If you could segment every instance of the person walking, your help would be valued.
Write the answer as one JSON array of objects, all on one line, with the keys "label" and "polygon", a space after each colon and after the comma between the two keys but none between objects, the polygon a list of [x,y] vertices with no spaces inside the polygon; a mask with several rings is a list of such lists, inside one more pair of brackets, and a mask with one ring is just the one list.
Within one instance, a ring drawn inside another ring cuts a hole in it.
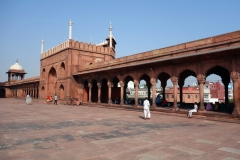
[{"label": "person walking", "polygon": [[54,104],[57,105],[58,96],[55,94],[54,99]]},{"label": "person walking", "polygon": [[194,112],[198,112],[198,107],[196,101],[194,104],[194,109],[190,110],[189,110],[188,114],[188,118],[191,118],[192,116],[193,111]]},{"label": "person walking", "polygon": [[144,107],[144,119],[147,120],[145,119],[150,119],[150,104],[148,99],[146,98],[143,103]]}]

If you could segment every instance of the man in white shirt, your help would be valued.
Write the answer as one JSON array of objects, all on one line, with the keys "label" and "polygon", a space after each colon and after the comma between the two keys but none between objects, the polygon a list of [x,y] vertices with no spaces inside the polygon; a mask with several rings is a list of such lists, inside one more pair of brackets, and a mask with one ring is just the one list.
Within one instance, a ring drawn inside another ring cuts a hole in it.
[{"label": "man in white shirt", "polygon": [[198,112],[198,107],[196,101],[194,104],[194,109],[190,110],[188,113],[188,118],[191,118],[192,116],[193,111],[194,112]]},{"label": "man in white shirt", "polygon": [[54,104],[57,105],[57,102],[58,98],[56,94],[55,93],[54,100]]},{"label": "man in white shirt", "polygon": [[144,109],[144,119],[147,120],[145,119],[150,119],[150,104],[147,98],[146,98],[143,103]]}]

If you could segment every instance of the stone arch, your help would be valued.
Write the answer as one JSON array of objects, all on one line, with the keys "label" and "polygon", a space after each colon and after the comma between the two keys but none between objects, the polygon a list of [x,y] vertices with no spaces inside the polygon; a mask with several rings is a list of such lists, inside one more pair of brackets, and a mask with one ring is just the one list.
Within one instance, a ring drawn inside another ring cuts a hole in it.
[{"label": "stone arch", "polygon": [[121,88],[119,87],[119,83],[120,81],[118,77],[114,76],[111,80],[112,84],[111,93],[111,99],[114,103],[116,99],[116,102],[119,98],[120,99],[121,92]]},{"label": "stone arch", "polygon": [[5,98],[6,96],[6,92],[5,88],[0,88],[0,98]]},{"label": "stone arch", "polygon": [[64,91],[64,85],[62,83],[59,87],[59,99],[64,99],[65,96]]},{"label": "stone arch", "polygon": [[206,76],[206,77],[212,74],[215,74],[221,77],[222,78],[225,76],[229,76],[230,78],[230,73],[228,69],[224,67],[216,65],[217,66],[214,66],[208,69],[205,74]]},{"label": "stone arch", "polygon": [[56,87],[57,77],[57,73],[55,68],[53,67],[49,70],[48,77],[48,94],[51,95],[55,95],[56,91]]},{"label": "stone arch", "polygon": [[103,78],[101,81],[101,96],[100,100],[101,98],[101,103],[108,103],[108,85],[107,84],[108,82],[106,78]]},{"label": "stone arch", "polygon": [[63,61],[60,66],[60,74],[63,75],[65,74],[65,63]]},{"label": "stone arch", "polygon": [[[140,100],[142,100],[147,97],[146,96],[143,92],[144,92],[148,91],[147,92],[147,96],[149,100],[153,98],[152,97],[151,86],[152,86],[150,80],[151,79],[149,75],[145,74],[142,74],[139,79],[139,83],[142,79],[143,80],[147,83],[146,84],[147,90],[146,89],[146,88],[139,88],[138,93],[139,91],[138,96],[139,94],[138,99]],[[144,94],[144,97],[141,97],[142,94]]]},{"label": "stone arch", "polygon": [[92,79],[91,84],[92,84],[91,97],[91,102],[98,102],[98,91],[97,80],[96,79]]},{"label": "stone arch", "polygon": [[[231,80],[230,73],[230,71],[226,68],[221,66],[215,65],[217,66],[214,66],[208,69],[205,74],[206,75],[206,79],[209,75],[214,74],[215,74],[221,77],[222,83],[224,84],[225,96],[226,97],[228,97],[228,86]],[[228,104],[228,98],[225,98],[225,103]]]},{"label": "stone arch", "polygon": [[184,82],[187,77],[192,76],[197,78],[197,74],[193,71],[189,69],[187,69],[183,70],[183,71],[179,73],[178,78],[178,82],[179,86],[182,85],[184,85]]},{"label": "stone arch", "polygon": [[120,80],[116,77],[113,77],[112,80],[113,87],[118,87],[119,81]]},{"label": "stone arch", "polygon": [[179,90],[180,94],[179,92],[179,99],[181,105],[183,102],[183,88],[185,81],[186,78],[190,76],[192,76],[196,78],[197,78],[197,76],[195,72],[189,69],[186,69],[181,72],[180,73],[178,76],[178,80]]},{"label": "stone arch", "polygon": [[128,86],[128,84],[131,80],[134,84],[134,78],[130,75],[128,75],[124,77],[124,98],[123,96],[124,100],[125,100],[133,99],[134,101],[133,103],[135,103],[135,97],[134,95],[131,95],[129,90],[135,90],[133,89],[127,88]]},{"label": "stone arch", "polygon": [[42,70],[42,78],[45,79],[46,77],[46,71],[44,67]]},{"label": "stone arch", "polygon": [[166,72],[161,72],[160,75],[159,73],[157,78],[160,80],[162,89],[162,98],[163,100],[166,99],[165,89],[167,85],[167,82],[170,78],[170,74]]}]

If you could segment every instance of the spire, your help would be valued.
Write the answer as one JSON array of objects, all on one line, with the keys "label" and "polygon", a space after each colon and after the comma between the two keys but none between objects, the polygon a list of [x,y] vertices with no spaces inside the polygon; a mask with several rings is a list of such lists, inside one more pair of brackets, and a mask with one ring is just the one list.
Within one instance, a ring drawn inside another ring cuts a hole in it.
[{"label": "spire", "polygon": [[16,63],[18,63],[18,59],[17,58]]},{"label": "spire", "polygon": [[112,47],[112,28],[113,30],[112,25],[110,21],[110,25],[109,29],[110,33],[109,37],[110,41],[110,46],[108,47]]},{"label": "spire", "polygon": [[90,44],[94,44],[92,42],[92,38],[91,36]]},{"label": "spire", "polygon": [[69,24],[68,22],[69,26],[69,39],[72,39],[72,28],[73,22],[72,24],[71,18]]},{"label": "spire", "polygon": [[41,43],[42,41],[41,48],[41,55],[44,51],[44,40],[42,36],[42,40]]}]

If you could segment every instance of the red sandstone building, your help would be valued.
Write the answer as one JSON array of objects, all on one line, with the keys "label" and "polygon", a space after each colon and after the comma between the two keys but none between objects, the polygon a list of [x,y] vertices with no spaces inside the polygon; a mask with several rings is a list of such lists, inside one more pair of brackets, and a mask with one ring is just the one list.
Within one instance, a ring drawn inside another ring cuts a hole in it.
[{"label": "red sandstone building", "polygon": [[[149,51],[120,58],[115,58],[115,50],[116,42],[112,34],[112,27],[109,28],[110,33],[105,42],[95,45],[72,40],[72,23],[70,20],[69,27],[69,39],[62,43],[44,52],[43,49],[43,40],[42,43],[40,76],[27,79],[24,79],[25,70],[10,70],[7,72],[9,78],[7,83],[0,83],[0,93],[6,97],[12,97],[23,98],[28,94],[35,98],[45,99],[46,95],[52,95],[57,94],[61,101],[70,103],[73,98],[77,98],[86,103],[92,104],[111,105],[112,99],[120,98],[120,106],[124,105],[124,99],[126,99],[126,88],[129,81],[134,81],[135,93],[138,93],[138,85],[141,80],[145,80],[148,87],[148,97],[150,100],[150,88],[152,91],[152,99],[155,103],[157,80],[160,80],[164,98],[167,91],[165,89],[167,80],[170,79],[173,84],[173,110],[178,110],[177,102],[186,102],[189,98],[184,96],[183,91],[184,80],[190,75],[196,77],[199,85],[199,90],[191,90],[190,99],[198,100],[200,103],[199,109],[204,111],[204,88],[205,78],[212,74],[216,74],[221,77],[225,88],[224,97],[228,96],[228,85],[231,79],[233,83],[234,109],[232,114],[239,114],[240,98],[240,31],[233,32],[168,47]],[[138,107],[138,94],[135,94],[135,103],[134,107]],[[156,107],[154,102],[151,107]],[[200,96],[196,97],[198,91]],[[179,97],[178,94],[178,85],[179,87]],[[224,100],[228,103],[227,99]]]},{"label": "red sandstone building", "polygon": [[211,98],[217,98],[220,103],[223,102],[225,102],[225,92],[224,85],[219,82],[214,83],[210,82],[205,82],[210,84],[210,92]]},{"label": "red sandstone building", "polygon": [[[213,99],[217,99],[217,103],[218,101],[220,103],[225,102],[225,91],[224,86],[222,83],[218,82],[212,82],[206,81],[204,85],[209,84],[210,97],[208,98]],[[199,91],[199,86],[189,86],[187,87],[183,87],[182,90],[182,102],[185,103],[192,103],[196,102],[199,103],[200,101],[199,96],[200,98]],[[172,87],[167,87],[165,93],[166,96],[165,97],[168,102],[173,102],[174,98],[174,91]],[[177,96],[177,101],[180,102],[180,91],[178,87]],[[204,92],[204,96],[208,94]],[[204,101],[207,102],[209,101]],[[206,89],[205,90],[206,92]]]}]

